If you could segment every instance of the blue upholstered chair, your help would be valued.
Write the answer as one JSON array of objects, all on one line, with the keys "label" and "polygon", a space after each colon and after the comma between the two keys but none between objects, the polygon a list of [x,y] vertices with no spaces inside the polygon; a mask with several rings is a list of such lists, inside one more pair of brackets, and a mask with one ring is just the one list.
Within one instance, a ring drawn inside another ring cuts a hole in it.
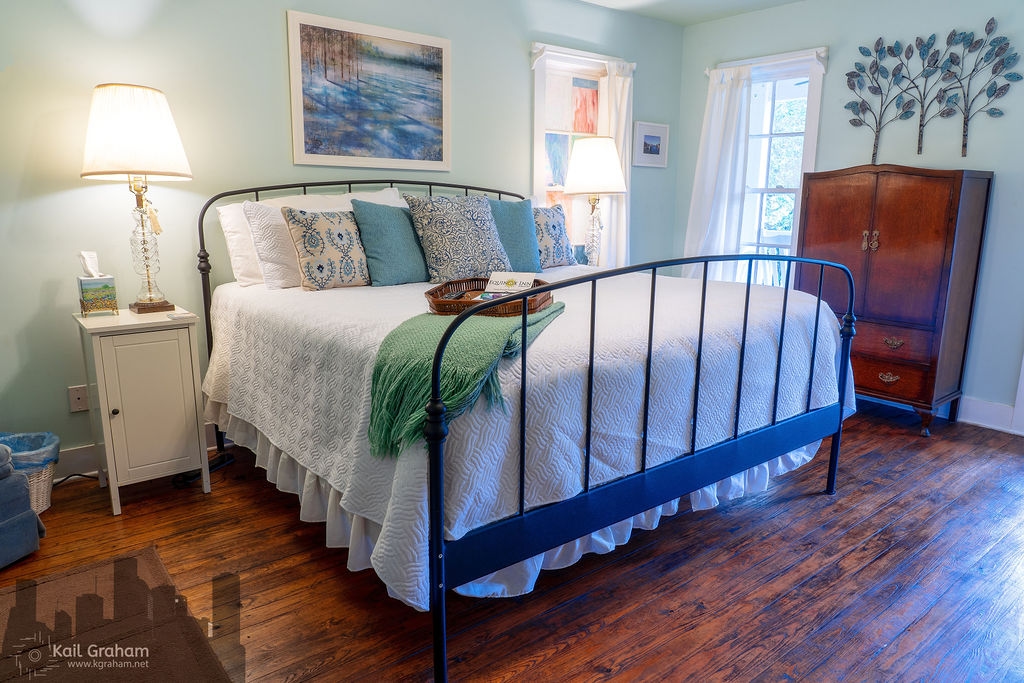
[{"label": "blue upholstered chair", "polygon": [[9,447],[0,443],[0,567],[6,566],[39,549],[39,539],[45,535],[45,528],[35,511],[31,508],[28,478],[22,473],[14,471]]}]

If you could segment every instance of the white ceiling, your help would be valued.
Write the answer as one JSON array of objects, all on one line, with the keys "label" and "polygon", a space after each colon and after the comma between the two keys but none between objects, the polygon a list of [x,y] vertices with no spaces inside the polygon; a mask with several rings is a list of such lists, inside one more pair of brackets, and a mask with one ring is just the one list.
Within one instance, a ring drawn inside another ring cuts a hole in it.
[{"label": "white ceiling", "polygon": [[795,0],[582,0],[590,3],[614,9],[633,12],[646,16],[682,25],[688,25],[752,11],[788,4]]}]

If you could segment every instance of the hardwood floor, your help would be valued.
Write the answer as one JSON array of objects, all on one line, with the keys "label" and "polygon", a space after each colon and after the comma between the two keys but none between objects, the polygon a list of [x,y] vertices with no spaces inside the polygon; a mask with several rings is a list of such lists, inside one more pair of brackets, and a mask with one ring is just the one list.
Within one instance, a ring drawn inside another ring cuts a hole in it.
[{"label": "hardwood floor", "polygon": [[[534,593],[510,600],[473,600],[450,594],[450,676],[465,681],[689,680],[710,681],[1024,681],[1024,438],[936,419],[930,438],[920,438],[915,414],[862,401],[859,413],[846,422],[837,496],[822,496],[825,457],[774,481],[769,491],[707,512],[678,514],[609,555],[589,556],[570,569],[544,573]],[[0,572],[0,587],[153,543],[196,618],[214,615],[211,582],[217,574],[237,574],[240,584],[239,634],[222,617],[213,643],[235,680],[266,681],[428,680],[431,673],[430,618],[390,598],[372,572],[348,572],[345,551],[323,548],[324,525],[299,522],[297,499],[270,486],[247,451],[237,450],[235,462],[213,473],[213,493],[204,496],[196,485],[176,490],[167,479],[122,488],[123,516],[111,516],[108,496],[94,481],[74,479],[54,489],[52,507],[41,516],[49,529],[40,551]]]}]

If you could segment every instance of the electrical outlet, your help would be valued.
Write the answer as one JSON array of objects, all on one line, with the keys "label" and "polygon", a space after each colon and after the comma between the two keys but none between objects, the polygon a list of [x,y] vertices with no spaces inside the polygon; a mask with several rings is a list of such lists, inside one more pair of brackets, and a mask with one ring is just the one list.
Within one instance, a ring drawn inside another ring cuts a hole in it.
[{"label": "electrical outlet", "polygon": [[69,409],[71,413],[89,410],[88,390],[86,385],[68,386]]}]

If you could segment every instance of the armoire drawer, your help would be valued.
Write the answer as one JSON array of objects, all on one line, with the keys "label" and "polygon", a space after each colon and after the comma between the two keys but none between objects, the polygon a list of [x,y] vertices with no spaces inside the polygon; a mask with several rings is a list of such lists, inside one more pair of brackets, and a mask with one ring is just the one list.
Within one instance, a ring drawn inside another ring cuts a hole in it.
[{"label": "armoire drawer", "polygon": [[855,325],[856,334],[852,343],[855,352],[880,358],[928,363],[931,359],[931,348],[933,333],[927,330],[901,327],[876,323],[858,321]]},{"label": "armoire drawer", "polygon": [[884,396],[911,401],[930,402],[932,398],[928,378],[930,369],[926,366],[881,360],[857,355],[852,358],[856,390],[868,394]]}]

